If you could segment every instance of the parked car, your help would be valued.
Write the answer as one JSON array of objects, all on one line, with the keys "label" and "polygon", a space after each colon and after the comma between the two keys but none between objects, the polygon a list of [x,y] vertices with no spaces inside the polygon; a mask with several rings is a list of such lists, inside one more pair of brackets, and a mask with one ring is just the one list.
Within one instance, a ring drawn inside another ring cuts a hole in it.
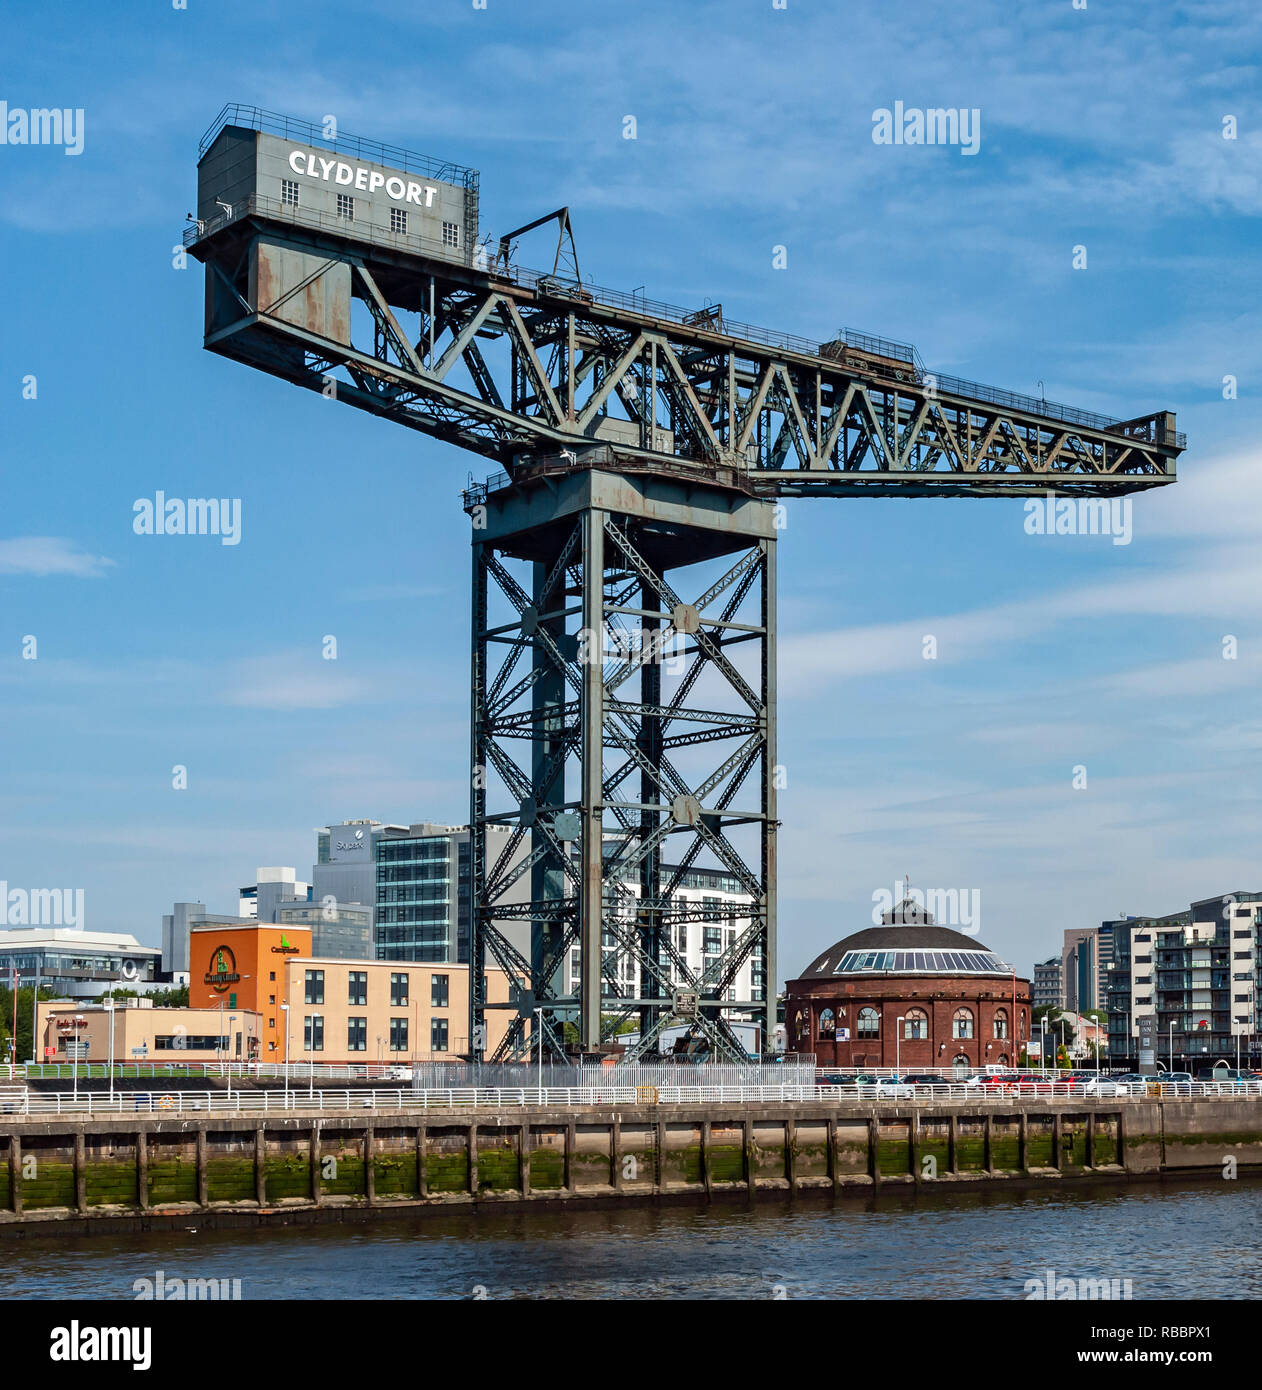
[{"label": "parked car", "polygon": [[1087,1096],[1114,1098],[1129,1094],[1131,1086],[1124,1077],[1115,1077],[1102,1074],[1094,1076],[1075,1087],[1075,1093]]},{"label": "parked car", "polygon": [[1251,1078],[1248,1073],[1231,1068],[1220,1068],[1202,1069],[1197,1072],[1196,1079],[1201,1082],[1207,1082],[1244,1087]]},{"label": "parked car", "polygon": [[916,1087],[934,1087],[941,1088],[950,1086],[951,1082],[949,1078],[934,1074],[909,1074],[902,1078],[903,1083]]},{"label": "parked car", "polygon": [[899,1077],[876,1078],[874,1084],[875,1095],[879,1099],[911,1099],[914,1095],[914,1087]]}]

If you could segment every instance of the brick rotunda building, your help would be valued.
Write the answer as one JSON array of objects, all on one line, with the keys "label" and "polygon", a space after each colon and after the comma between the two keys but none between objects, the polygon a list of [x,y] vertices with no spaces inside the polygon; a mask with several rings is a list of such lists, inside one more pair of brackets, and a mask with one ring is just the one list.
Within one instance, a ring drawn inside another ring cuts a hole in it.
[{"label": "brick rotunda building", "polygon": [[907,897],[896,908],[882,915],[882,925],[862,930],[835,943],[785,988],[785,1023],[790,1051],[816,1054],[818,1066],[853,1071],[876,1067],[901,1068],[902,1072],[1015,1064],[1029,1036],[1031,1006],[1030,981],[1016,977],[1015,969],[971,936],[935,924],[931,914]]}]

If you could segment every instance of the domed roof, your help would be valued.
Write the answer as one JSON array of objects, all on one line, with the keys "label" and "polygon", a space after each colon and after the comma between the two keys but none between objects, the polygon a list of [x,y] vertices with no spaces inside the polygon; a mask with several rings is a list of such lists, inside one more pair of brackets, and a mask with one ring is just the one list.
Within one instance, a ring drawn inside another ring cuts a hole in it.
[{"label": "domed roof", "polygon": [[1012,975],[1012,967],[978,940],[961,932],[934,924],[932,915],[906,898],[895,911],[882,914],[882,925],[864,929],[838,941],[817,957],[799,978],[815,978],[842,975]]}]

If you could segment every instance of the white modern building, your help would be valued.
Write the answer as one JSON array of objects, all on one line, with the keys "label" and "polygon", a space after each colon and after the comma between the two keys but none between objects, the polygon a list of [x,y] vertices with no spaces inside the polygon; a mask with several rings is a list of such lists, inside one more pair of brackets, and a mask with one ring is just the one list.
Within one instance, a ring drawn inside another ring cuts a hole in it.
[{"label": "white modern building", "polygon": [[143,945],[131,934],[36,926],[10,928],[0,932],[0,978],[9,983],[16,969],[20,984],[47,988],[66,998],[96,998],[115,985],[143,992],[155,986],[162,955],[160,948]]}]

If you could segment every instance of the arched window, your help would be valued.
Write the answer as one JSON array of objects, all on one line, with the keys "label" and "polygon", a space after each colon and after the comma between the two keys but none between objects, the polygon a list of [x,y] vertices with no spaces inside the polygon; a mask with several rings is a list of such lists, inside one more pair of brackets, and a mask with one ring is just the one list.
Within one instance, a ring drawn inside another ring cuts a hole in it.
[{"label": "arched window", "polygon": [[963,1007],[956,1010],[953,1019],[953,1036],[958,1039],[965,1039],[973,1037],[974,1020],[972,1012],[968,1009]]},{"label": "arched window", "polygon": [[835,1017],[832,1009],[826,1008],[820,1014],[818,1022],[818,1037],[822,1039],[835,1039]]},{"label": "arched window", "polygon": [[999,1008],[995,1011],[994,1020],[994,1035],[996,1039],[1006,1039],[1008,1035],[1009,1021],[1006,1009]]},{"label": "arched window", "polygon": [[997,1064],[1003,1066],[1008,1066],[1010,1063],[1008,1055],[1005,1053],[1001,1053],[997,1059]]},{"label": "arched window", "polygon": [[963,1053],[959,1053],[953,1059],[953,1066],[960,1074],[966,1074],[971,1066],[971,1061],[967,1054]]},{"label": "arched window", "polygon": [[911,1008],[904,1017],[904,1037],[908,1040],[922,1040],[928,1038],[928,1023],[927,1016],[924,1011],[918,1008]]},{"label": "arched window", "polygon": [[868,1007],[860,1010],[858,1017],[857,1034],[859,1038],[875,1038],[879,1036],[880,1028],[879,1015],[875,1009]]},{"label": "arched window", "polygon": [[1026,1015],[1022,1009],[1019,1016],[1019,1027],[1020,1037],[1023,1041],[1026,1036]]}]

